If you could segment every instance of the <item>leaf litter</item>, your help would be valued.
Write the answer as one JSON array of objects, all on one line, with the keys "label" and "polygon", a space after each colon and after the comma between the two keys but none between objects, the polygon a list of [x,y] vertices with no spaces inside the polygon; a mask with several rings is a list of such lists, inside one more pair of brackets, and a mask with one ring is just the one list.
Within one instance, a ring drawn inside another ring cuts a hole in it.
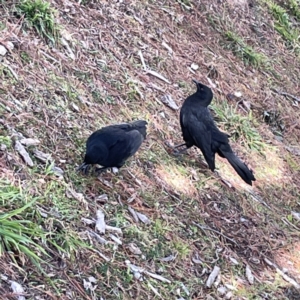
[{"label": "leaf litter", "polygon": [[[274,264],[267,263],[265,259],[273,257],[274,249],[285,248],[289,238],[298,238],[281,224],[281,213],[297,218],[295,212],[299,211],[294,195],[300,182],[292,169],[295,164],[290,160],[285,169],[288,179],[281,178],[283,190],[264,178],[259,178],[256,189],[262,201],[251,202],[251,195],[237,192],[241,187],[231,183],[226,187],[203,168],[199,172],[195,152],[175,164],[186,167],[193,160],[200,193],[191,196],[176,192],[176,197],[171,197],[170,187],[166,184],[155,186],[152,169],[171,162],[169,158],[163,160],[153,155],[158,152],[161,138],[169,134],[164,124],[169,121],[173,140],[181,138],[176,115],[177,104],[194,89],[189,87],[192,76],[209,83],[216,89],[216,102],[226,101],[224,95],[237,91],[242,92],[244,111],[253,113],[259,121],[259,109],[253,110],[247,99],[261,107],[260,111],[268,111],[275,106],[280,108],[261,74],[246,67],[227,50],[220,47],[220,35],[210,27],[216,16],[228,18],[233,15],[253,15],[253,11],[204,1],[200,9],[195,9],[196,4],[164,3],[131,3],[134,7],[120,2],[81,2],[76,5],[72,2],[50,1],[58,11],[57,19],[70,34],[71,40],[64,35],[61,43],[51,48],[32,31],[11,31],[9,38],[15,43],[14,36],[21,42],[22,60],[14,48],[5,56],[10,62],[3,63],[2,84],[11,90],[0,103],[5,109],[3,115],[8,125],[13,123],[20,141],[26,136],[32,136],[41,143],[25,144],[26,147],[39,146],[31,153],[43,163],[56,163],[65,176],[61,183],[68,200],[78,200],[73,213],[78,209],[80,217],[63,223],[71,228],[96,248],[97,258],[83,251],[75,253],[84,257],[75,262],[77,268],[68,268],[61,287],[71,283],[80,296],[78,285],[109,299],[109,294],[131,293],[131,298],[150,298],[154,295],[166,299],[171,297],[168,288],[148,280],[149,293],[146,287],[129,281],[122,269],[126,260],[133,261],[128,266],[137,278],[150,278],[167,283],[173,291],[173,278],[182,280],[193,299],[204,297],[203,284],[210,277],[205,265],[211,269],[216,263],[220,264],[224,284],[232,272],[230,266],[240,260],[246,262],[245,276],[251,285],[253,273],[262,281],[266,276],[264,272],[274,269],[296,287],[298,283]],[[121,169],[119,174],[102,174],[98,180],[75,177],[69,167],[80,159],[82,141],[91,130],[112,122],[132,118],[149,116],[152,122],[148,141],[135,158],[125,166],[135,177],[129,176]],[[297,143],[298,124],[295,112],[297,108],[287,104],[283,115],[288,115],[284,145],[278,146],[285,157],[285,147],[293,148]],[[287,91],[280,95],[296,101],[299,97],[295,88],[298,62],[280,44],[278,48],[287,61],[295,61],[295,69],[291,71],[284,87],[271,77],[279,91]],[[19,24],[9,9],[13,2],[5,1],[3,18],[8,27]],[[235,24],[242,35],[259,44],[248,27]],[[216,66],[219,76],[218,81],[205,77],[211,64]],[[265,37],[274,48],[265,50],[270,57],[275,46],[272,41],[279,41],[270,30]],[[172,109],[165,110],[154,98],[161,99],[161,94],[168,95],[167,103]],[[227,283],[222,291],[228,297],[236,291]],[[48,175],[36,175],[53,184],[57,180]],[[3,136],[15,137],[16,133],[6,128]],[[166,278],[158,274],[160,263],[165,268]],[[129,192],[118,182],[122,179],[134,192]],[[214,275],[208,284],[214,289],[213,281],[217,282],[221,279]],[[260,128],[260,134],[270,134],[266,126]],[[96,217],[99,211],[106,212],[106,219]],[[65,187],[72,181],[78,182],[70,190]],[[41,286],[45,283],[38,276],[35,282]],[[26,56],[31,60],[38,61],[37,65],[26,62]],[[29,175],[25,173],[23,183],[28,185]],[[22,159],[32,150],[24,148]],[[32,281],[30,293],[37,294]],[[9,148],[5,150],[13,158],[13,149]],[[60,218],[64,210],[58,207],[60,213],[54,218]],[[299,162],[294,153],[290,152],[294,161]],[[68,168],[59,163],[65,159]],[[106,262],[112,262],[113,268],[107,267]],[[143,151],[147,151],[147,159],[143,159]],[[94,230],[98,220],[100,231]],[[238,138],[234,143],[240,151]],[[6,262],[5,267],[8,272],[11,266]],[[92,272],[96,281],[87,275]],[[15,269],[16,277],[23,277]],[[129,245],[131,251],[122,251]],[[37,160],[35,166],[43,168]],[[152,164],[147,168],[148,157]],[[274,142],[271,134],[267,140]],[[30,134],[33,129],[37,135]]]}]

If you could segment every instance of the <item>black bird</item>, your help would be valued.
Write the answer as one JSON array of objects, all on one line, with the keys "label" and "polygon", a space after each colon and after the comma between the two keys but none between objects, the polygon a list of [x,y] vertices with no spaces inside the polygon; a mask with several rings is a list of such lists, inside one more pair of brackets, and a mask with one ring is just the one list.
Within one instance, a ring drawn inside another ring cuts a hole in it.
[{"label": "black bird", "polygon": [[210,88],[194,80],[193,80],[197,87],[197,91],[185,100],[180,112],[180,123],[185,143],[176,147],[185,146],[185,150],[193,146],[197,147],[201,150],[208,165],[211,171],[215,171],[215,154],[218,153],[221,157],[226,158],[238,174],[247,184],[252,185],[252,181],[256,181],[252,172],[233,152],[229,144],[229,136],[218,129],[207,106],[212,102],[213,94]]},{"label": "black bird", "polygon": [[91,164],[96,164],[100,165],[104,167],[96,169],[98,173],[109,168],[115,167],[119,168],[122,167],[127,159],[135,154],[146,137],[146,128],[147,122],[143,120],[139,120],[129,123],[119,124],[107,126],[91,134],[86,143],[86,152],[83,164],[78,167],[76,171],[82,171],[86,175]]}]

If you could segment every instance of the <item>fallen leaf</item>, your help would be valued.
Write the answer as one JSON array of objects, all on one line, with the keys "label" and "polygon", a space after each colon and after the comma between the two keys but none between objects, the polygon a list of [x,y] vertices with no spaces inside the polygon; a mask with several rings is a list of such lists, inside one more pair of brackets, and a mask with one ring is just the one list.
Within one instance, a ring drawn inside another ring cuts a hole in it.
[{"label": "fallen leaf", "polygon": [[254,275],[253,277],[252,272],[249,266],[250,265],[246,265],[246,276],[250,284],[253,284],[254,282]]},{"label": "fallen leaf", "polygon": [[135,244],[134,243],[130,243],[128,246],[128,249],[132,254],[137,255],[141,255],[142,253],[142,252],[139,247]]},{"label": "fallen leaf", "polygon": [[23,288],[18,282],[14,281],[10,281],[12,290],[14,291],[12,292],[18,295],[16,295],[18,300],[25,300],[25,297],[23,296],[17,296],[20,294],[24,293],[24,289]]},{"label": "fallen leaf", "polygon": [[31,146],[40,144],[40,141],[36,139],[29,138],[25,138],[20,140],[21,144],[25,145],[26,146]]},{"label": "fallen leaf", "polygon": [[16,141],[15,144],[15,149],[21,156],[25,162],[28,166],[33,167],[34,165],[34,164],[28,153],[22,144],[18,141]]},{"label": "fallen leaf", "polygon": [[164,95],[161,97],[161,101],[169,107],[174,110],[178,110],[179,108],[171,96],[172,95]]},{"label": "fallen leaf", "polygon": [[102,210],[98,209],[100,210],[97,210],[96,217],[96,223],[95,227],[100,233],[105,234],[105,230],[106,226],[104,218],[105,218],[105,216]]},{"label": "fallen leaf", "polygon": [[208,288],[212,288],[211,287],[218,275],[220,271],[220,267],[216,266],[214,266],[214,268],[210,275],[209,276],[207,280],[206,285]]}]

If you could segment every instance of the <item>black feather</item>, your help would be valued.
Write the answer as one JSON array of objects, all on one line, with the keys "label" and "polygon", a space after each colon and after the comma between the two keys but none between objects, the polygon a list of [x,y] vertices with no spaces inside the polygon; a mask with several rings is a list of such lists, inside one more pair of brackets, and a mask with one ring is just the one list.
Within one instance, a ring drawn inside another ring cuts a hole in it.
[{"label": "black feather", "polygon": [[118,168],[122,167],[127,159],[135,154],[146,137],[146,128],[147,122],[143,120],[140,120],[128,123],[106,126],[95,132],[88,138],[86,145],[86,152],[83,164],[76,169],[86,174],[88,172],[90,165],[97,164],[103,166],[100,170],[104,170],[108,168],[116,167]]},{"label": "black feather", "polygon": [[250,185],[252,185],[252,181],[256,181],[252,171],[235,155],[230,146],[229,143],[228,135],[222,132],[217,128],[209,110],[207,107],[211,102],[213,98],[213,94],[210,88],[194,80],[197,86],[197,91],[185,100],[180,112],[180,122],[184,141],[187,148],[194,146],[198,147],[202,152],[207,163],[213,172],[215,169],[215,154],[218,153],[221,157],[225,157],[243,180]]}]

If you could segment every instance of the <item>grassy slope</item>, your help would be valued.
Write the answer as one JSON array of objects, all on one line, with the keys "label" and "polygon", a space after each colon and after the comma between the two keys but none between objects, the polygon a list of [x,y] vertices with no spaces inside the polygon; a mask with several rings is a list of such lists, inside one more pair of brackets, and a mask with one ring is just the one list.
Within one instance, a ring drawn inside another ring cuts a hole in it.
[{"label": "grassy slope", "polygon": [[[266,263],[265,258],[277,264],[280,270],[286,268],[288,276],[300,282],[299,249],[299,221],[292,216],[292,211],[299,212],[299,109],[291,99],[280,95],[274,90],[287,92],[299,98],[299,41],[291,39],[278,30],[278,11],[270,1],[230,1],[222,5],[217,1],[123,1],[83,1],[49,1],[56,10],[55,21],[60,25],[55,46],[26,26],[26,19],[17,19],[15,1],[1,1],[1,44],[11,40],[15,46],[0,64],[0,110],[1,114],[0,142],[8,148],[0,153],[1,183],[0,199],[2,215],[20,207],[34,199],[35,204],[7,220],[30,220],[28,236],[48,253],[44,255],[34,243],[31,248],[44,259],[43,275],[21,250],[3,251],[0,262],[7,279],[0,279],[1,294],[13,300],[8,280],[14,280],[22,284],[29,299],[40,296],[46,299],[176,299],[206,299],[221,296],[214,285],[211,289],[205,288],[205,283],[215,264],[221,268],[218,287],[224,286],[233,299],[298,299],[299,294],[292,284],[284,280],[275,269]],[[220,128],[232,134],[232,146],[254,170],[257,181],[252,188],[244,184],[225,161],[218,157],[217,162],[219,177],[208,170],[196,149],[179,158],[170,155],[164,144],[165,139],[176,143],[181,141],[178,114],[161,103],[161,96],[170,94],[179,107],[185,97],[194,91],[192,77],[206,83],[210,80],[215,84],[213,110]],[[142,118],[149,122],[147,139],[140,150],[116,176],[111,173],[102,175],[102,180],[77,174],[74,169],[82,160],[86,139],[90,133],[104,125],[132,120]],[[105,213],[106,224],[122,229],[122,235],[114,232],[105,232],[106,246],[100,243],[87,232],[95,232],[95,227],[82,222],[82,218],[94,219],[99,208]],[[35,166],[29,169],[13,148],[20,135],[40,140],[40,145],[27,147]],[[144,274],[144,281],[135,279],[126,261],[167,278],[172,283],[165,283]],[[54,175],[51,164],[42,163],[32,155],[35,149],[51,154],[52,161],[65,172],[63,179]],[[151,219],[151,224],[136,223],[128,210],[128,205]],[[293,6],[282,5],[290,19],[286,29],[291,32],[298,17]],[[147,67],[169,79],[170,85],[143,70],[139,52],[141,51]],[[254,284],[249,284],[245,271],[247,264],[255,277]],[[117,245],[111,237],[111,233],[119,237],[123,245]],[[134,254],[131,249],[132,242],[140,249],[141,254]],[[84,281],[88,281],[91,276],[95,281],[85,288]],[[234,92],[242,92],[242,99],[235,98]],[[192,72],[190,67],[194,63],[200,67]],[[160,259],[174,255],[169,262]]]}]

